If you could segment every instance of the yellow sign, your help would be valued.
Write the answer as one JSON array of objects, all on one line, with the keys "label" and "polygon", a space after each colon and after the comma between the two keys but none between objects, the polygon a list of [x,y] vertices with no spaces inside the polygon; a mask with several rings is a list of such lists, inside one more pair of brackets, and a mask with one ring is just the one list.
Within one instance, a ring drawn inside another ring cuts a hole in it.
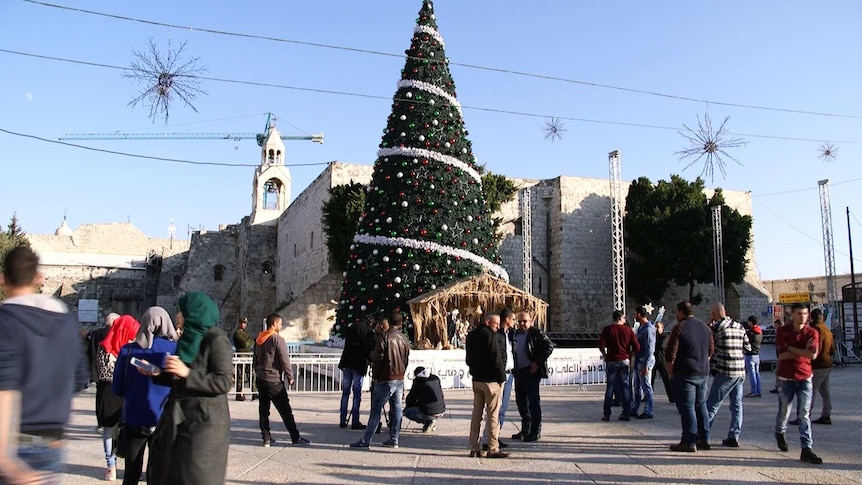
[{"label": "yellow sign", "polygon": [[806,303],[810,302],[810,294],[806,292],[807,293],[779,293],[779,303],[783,304],[802,303]]}]

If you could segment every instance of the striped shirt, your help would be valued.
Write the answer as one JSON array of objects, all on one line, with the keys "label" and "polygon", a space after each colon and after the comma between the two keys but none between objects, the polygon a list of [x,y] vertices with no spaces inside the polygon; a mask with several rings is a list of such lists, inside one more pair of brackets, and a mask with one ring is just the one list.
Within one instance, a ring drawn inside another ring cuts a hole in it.
[{"label": "striped shirt", "polygon": [[711,359],[711,370],[715,373],[719,373],[729,377],[741,377],[745,376],[744,352],[751,352],[751,346],[745,329],[740,323],[733,321],[730,317],[726,317],[720,321],[714,324],[714,332],[715,352]]}]

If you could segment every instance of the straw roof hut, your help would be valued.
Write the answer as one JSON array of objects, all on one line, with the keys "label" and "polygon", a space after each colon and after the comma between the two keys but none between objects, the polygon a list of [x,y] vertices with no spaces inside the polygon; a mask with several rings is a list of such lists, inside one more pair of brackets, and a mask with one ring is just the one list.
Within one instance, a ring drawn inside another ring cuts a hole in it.
[{"label": "straw roof hut", "polygon": [[474,322],[479,320],[483,313],[490,312],[496,313],[507,306],[516,312],[527,311],[534,315],[534,324],[543,331],[546,327],[548,303],[486,272],[478,276],[456,282],[416,297],[408,301],[413,323],[416,330],[414,341],[417,349],[426,349],[431,348],[446,349],[450,348],[447,326],[447,318],[453,310],[457,309],[461,317]]}]

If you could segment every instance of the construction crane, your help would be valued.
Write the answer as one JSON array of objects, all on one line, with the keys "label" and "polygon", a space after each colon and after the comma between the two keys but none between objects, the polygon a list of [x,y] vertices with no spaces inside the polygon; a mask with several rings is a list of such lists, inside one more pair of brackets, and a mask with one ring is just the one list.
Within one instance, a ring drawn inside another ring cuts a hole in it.
[{"label": "construction crane", "polygon": [[[255,139],[260,147],[262,146],[273,128],[277,119],[272,113],[268,113],[266,127],[264,133],[136,133],[124,133],[120,132],[106,133],[67,134],[58,139],[62,141],[71,140],[192,140],[220,139],[237,141],[247,139]],[[315,143],[324,144],[324,133],[306,135],[280,135],[281,140],[309,140]]]}]

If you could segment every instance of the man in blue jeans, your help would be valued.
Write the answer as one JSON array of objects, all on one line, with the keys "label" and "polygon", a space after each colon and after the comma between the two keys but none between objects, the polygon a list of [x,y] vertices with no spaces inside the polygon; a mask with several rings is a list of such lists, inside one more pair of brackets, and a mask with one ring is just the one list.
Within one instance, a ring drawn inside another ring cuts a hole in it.
[{"label": "man in blue jeans", "polygon": [[[633,383],[634,395],[631,413],[637,419],[653,419],[654,396],[651,379],[652,370],[655,365],[656,327],[654,323],[648,319],[647,310],[642,305],[635,309],[635,320],[640,323],[637,332],[637,340],[640,347],[636,355],[633,376]],[[642,400],[644,404],[644,410],[643,414],[637,414]]]},{"label": "man in blue jeans", "polygon": [[671,451],[695,453],[698,449],[705,450],[711,449],[708,440],[708,414],[706,405],[707,383],[710,368],[709,363],[714,350],[712,330],[701,320],[694,316],[691,302],[684,301],[677,305],[676,317],[678,322],[669,335],[666,352],[666,362],[673,385],[676,405],[681,417],[682,435],[680,443],[669,446]]},{"label": "man in blue jeans", "polygon": [[812,361],[819,353],[819,334],[817,330],[808,325],[809,309],[801,303],[794,303],[791,308],[791,323],[778,328],[776,332],[775,344],[778,361],[777,374],[779,393],[779,404],[775,427],[775,437],[780,451],[789,451],[785,436],[791,405],[796,399],[798,425],[802,449],[800,460],[814,464],[820,464],[824,461],[812,451],[813,441],[811,432],[810,411],[813,394],[812,378],[813,374]]},{"label": "man in blue jeans", "polygon": [[604,360],[607,374],[605,395],[602,421],[609,421],[613,397],[614,394],[622,399],[622,415],[618,418],[623,421],[629,421],[632,407],[632,398],[629,373],[631,359],[640,350],[640,346],[632,329],[626,325],[624,312],[616,310],[612,313],[613,323],[605,327],[602,331],[598,346]]},{"label": "man in blue jeans", "polygon": [[721,441],[723,445],[729,447],[739,447],[739,438],[743,421],[743,413],[742,400],[744,391],[745,369],[745,352],[751,352],[751,346],[745,328],[739,323],[727,316],[723,304],[717,302],[712,305],[711,310],[715,351],[711,360],[711,371],[714,376],[709,392],[707,403],[709,422],[706,442],[708,443],[713,422],[722,404],[726,398],[730,397],[730,404],[731,416],[730,427],[726,438]]},{"label": "man in blue jeans", "polygon": [[350,410],[351,422],[351,428],[355,430],[365,430],[365,425],[359,421],[359,415],[363,381],[368,369],[368,357],[374,346],[375,340],[373,331],[374,321],[370,315],[365,322],[357,322],[350,324],[344,332],[344,347],[339,364],[339,368],[342,372],[342,394],[340,406],[340,418],[339,425],[342,429],[348,426],[348,406],[351,392],[353,393],[352,406]]},{"label": "man in blue jeans", "polygon": [[378,337],[372,354],[372,377],[374,381],[372,395],[371,413],[363,437],[358,441],[350,444],[350,448],[369,448],[373,436],[380,422],[383,407],[388,400],[390,406],[391,415],[390,428],[390,438],[382,443],[383,447],[398,448],[402,415],[402,399],[404,388],[404,375],[409,356],[409,342],[402,331],[403,317],[400,312],[394,312],[389,329]]},{"label": "man in blue jeans", "polygon": [[64,427],[69,419],[73,394],[87,387],[89,374],[76,318],[60,300],[37,291],[44,278],[38,273],[39,258],[30,248],[18,247],[6,254],[0,284],[8,297],[0,307],[0,420],[0,483],[59,483],[64,450]]}]

